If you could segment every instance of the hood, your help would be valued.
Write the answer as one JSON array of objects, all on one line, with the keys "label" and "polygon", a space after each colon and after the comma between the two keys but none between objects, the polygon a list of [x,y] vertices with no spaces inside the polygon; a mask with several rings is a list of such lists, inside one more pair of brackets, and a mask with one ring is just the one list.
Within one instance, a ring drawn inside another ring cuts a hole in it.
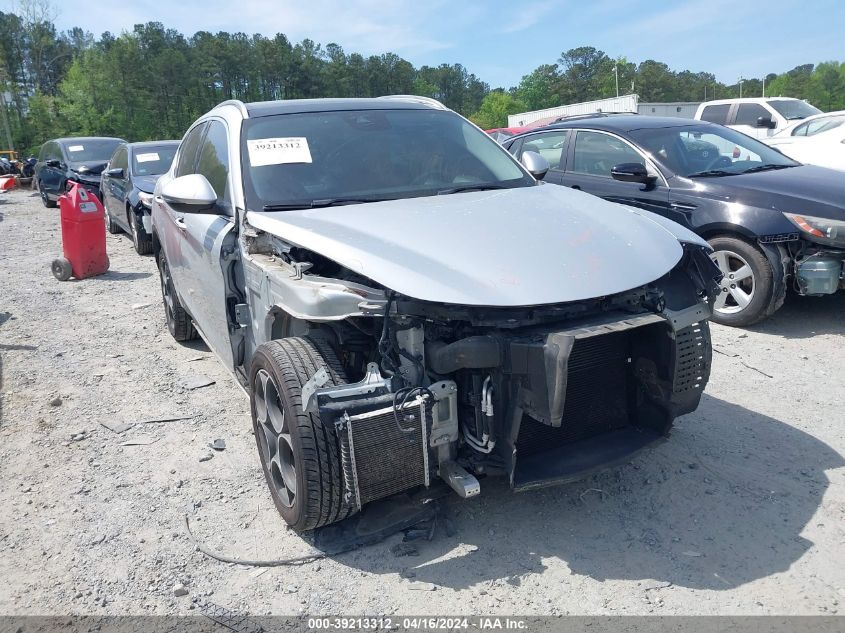
[{"label": "hood", "polygon": [[158,175],[150,175],[148,176],[134,176],[132,180],[135,186],[141,191],[148,193],[153,193],[154,191],[157,180],[162,176]]},{"label": "hood", "polygon": [[798,212],[813,216],[841,220],[845,220],[845,181],[841,171],[810,165],[802,165],[791,168],[717,178],[695,179],[695,183],[706,183],[706,188],[711,194],[720,199],[780,212]]},{"label": "hood", "polygon": [[107,164],[107,161],[86,161],[82,162],[72,162],[68,165],[70,169],[84,178],[91,178],[93,179],[101,174]]},{"label": "hood", "polygon": [[252,226],[324,256],[399,293],[422,300],[463,305],[490,306],[527,306],[577,301],[614,294],[654,281],[672,269],[682,256],[682,246],[672,233],[656,222],[625,207],[568,188],[543,186],[418,198],[308,210],[247,213],[247,220]]}]

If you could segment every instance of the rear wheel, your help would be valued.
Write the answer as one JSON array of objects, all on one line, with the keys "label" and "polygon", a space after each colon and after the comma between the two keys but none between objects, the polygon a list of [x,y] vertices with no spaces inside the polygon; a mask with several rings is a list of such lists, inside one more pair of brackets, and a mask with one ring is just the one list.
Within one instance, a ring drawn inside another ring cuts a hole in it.
[{"label": "rear wheel", "polygon": [[773,270],[766,256],[755,246],[739,238],[730,236],[719,236],[708,241],[714,250],[710,257],[724,275],[720,285],[720,292],[715,302],[712,320],[719,324],[742,327],[753,324],[768,316],[774,290]]},{"label": "rear wheel", "polygon": [[39,182],[38,186],[38,190],[43,204],[46,208],[57,208],[57,202],[50,199],[45,191],[43,187],[43,183]]},{"label": "rear wheel", "polygon": [[338,440],[334,426],[323,423],[319,415],[305,412],[301,396],[302,386],[318,371],[324,368],[329,376],[328,385],[346,384],[345,374],[333,350],[326,343],[307,337],[292,337],[263,344],[255,351],[250,376],[250,395],[253,426],[263,471],[274,503],[285,521],[297,532],[313,529],[344,519],[354,513],[355,509],[346,495]]},{"label": "rear wheel", "polygon": [[113,234],[117,234],[121,233],[121,229],[113,220],[108,210],[109,209],[105,209],[105,222],[108,233]]},{"label": "rear wheel", "polygon": [[152,238],[145,230],[142,224],[139,222],[138,215],[133,209],[127,209],[128,221],[131,231],[131,235],[134,248],[139,255],[144,255],[152,253],[153,249]]},{"label": "rear wheel", "polygon": [[190,317],[181,304],[176,293],[168,264],[163,252],[159,256],[159,269],[163,301],[168,329],[175,340],[182,342],[196,338],[197,334]]}]

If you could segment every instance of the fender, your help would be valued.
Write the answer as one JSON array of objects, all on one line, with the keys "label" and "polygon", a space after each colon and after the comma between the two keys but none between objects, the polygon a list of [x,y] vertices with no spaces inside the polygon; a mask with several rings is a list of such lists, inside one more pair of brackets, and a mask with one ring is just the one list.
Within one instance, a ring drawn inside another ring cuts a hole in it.
[{"label": "fender", "polygon": [[739,234],[747,239],[755,241],[761,238],[776,236],[780,239],[774,241],[786,241],[797,240],[799,236],[795,226],[779,211],[745,204],[741,202],[702,195],[692,195],[687,192],[673,191],[672,202],[679,205],[689,205],[690,209],[683,212],[686,225],[697,234],[706,238],[719,233],[729,232]]}]

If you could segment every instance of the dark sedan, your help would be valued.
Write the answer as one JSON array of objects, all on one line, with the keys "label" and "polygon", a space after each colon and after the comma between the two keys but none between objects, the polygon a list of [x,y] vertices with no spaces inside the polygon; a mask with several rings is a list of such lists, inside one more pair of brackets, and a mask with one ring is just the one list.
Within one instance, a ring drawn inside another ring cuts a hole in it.
[{"label": "dark sedan", "polygon": [[35,185],[40,193],[43,204],[50,208],[56,207],[58,198],[66,191],[68,181],[79,182],[88,190],[100,198],[100,174],[117,146],[125,141],[119,138],[103,137],[74,137],[50,140],[42,145],[35,168]]},{"label": "dark sedan", "polygon": [[720,125],[676,119],[639,116],[617,116],[586,119],[555,124],[508,139],[503,145],[524,162],[538,162],[538,153],[550,165],[544,181],[582,190],[618,203],[644,208],[682,224],[708,240],[714,249],[713,258],[724,274],[713,320],[727,325],[746,326],[772,315],[782,304],[788,287],[803,295],[831,294],[842,288],[845,247],[845,173],[798,163],[758,141]]},{"label": "dark sedan", "polygon": [[168,171],[179,146],[178,140],[134,143],[124,143],[118,146],[102,174],[102,182],[101,186],[106,214],[107,227],[110,233],[118,233],[124,231],[131,235],[135,249],[140,255],[152,253],[150,213],[154,188],[159,177]]}]

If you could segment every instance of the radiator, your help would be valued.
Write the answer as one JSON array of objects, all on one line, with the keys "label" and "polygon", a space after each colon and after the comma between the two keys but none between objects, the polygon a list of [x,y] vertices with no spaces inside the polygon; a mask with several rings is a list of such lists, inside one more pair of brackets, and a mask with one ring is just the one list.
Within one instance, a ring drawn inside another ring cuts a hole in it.
[{"label": "radiator", "polygon": [[530,455],[622,428],[629,424],[628,405],[627,401],[629,337],[636,329],[580,339],[575,342],[568,363],[568,378],[562,427],[552,427],[541,423],[526,415],[522,418],[517,445],[521,455]]},{"label": "radiator", "polygon": [[392,406],[353,415],[344,414],[341,425],[343,432],[339,433],[346,482],[359,509],[366,504],[421,485],[429,486],[428,428],[431,421],[431,405],[420,398],[407,404],[398,414],[400,425],[411,432],[403,432],[398,428]]}]

